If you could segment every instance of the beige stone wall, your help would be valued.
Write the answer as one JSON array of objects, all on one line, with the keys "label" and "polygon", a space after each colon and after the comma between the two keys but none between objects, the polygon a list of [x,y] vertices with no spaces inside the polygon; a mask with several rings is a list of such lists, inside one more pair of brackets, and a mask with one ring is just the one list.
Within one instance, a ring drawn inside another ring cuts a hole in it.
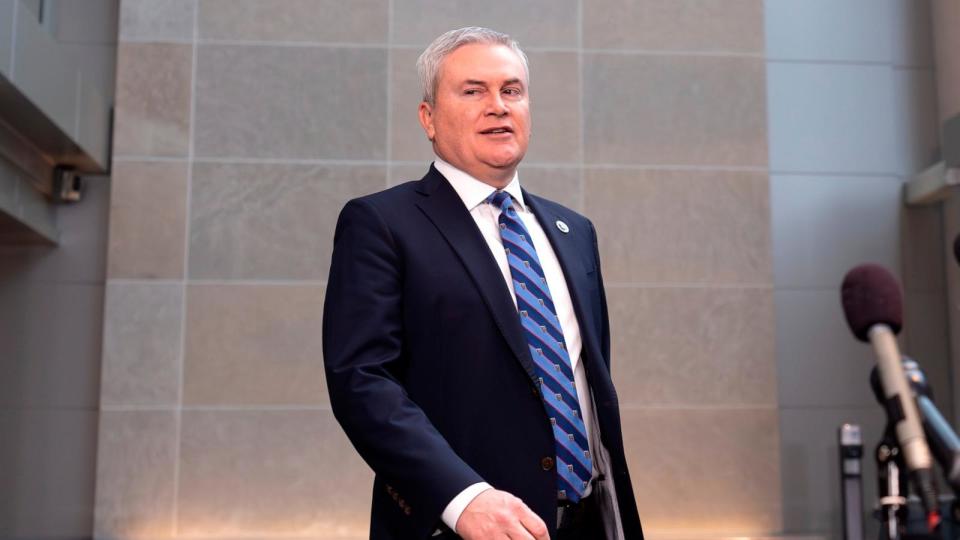
[{"label": "beige stone wall", "polygon": [[613,371],[621,398],[626,443],[644,524],[656,533],[764,534],[781,530],[780,444],[775,352],[769,197],[763,4],[761,0],[553,0],[464,2],[445,0],[122,0],[95,526],[96,538],[238,537],[359,538],[366,535],[371,474],[346,441],[328,409],[320,348],[321,311],[336,214],[347,200],[423,174],[432,154],[416,122],[417,90],[413,60],[430,40],[444,30],[469,24],[488,25],[515,35],[531,60],[533,139],[519,176],[527,188],[587,214],[598,228],[613,327]]}]

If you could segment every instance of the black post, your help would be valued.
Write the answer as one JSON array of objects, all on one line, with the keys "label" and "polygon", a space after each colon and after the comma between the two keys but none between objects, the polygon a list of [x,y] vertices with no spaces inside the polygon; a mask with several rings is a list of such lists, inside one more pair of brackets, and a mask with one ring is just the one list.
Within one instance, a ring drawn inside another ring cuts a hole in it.
[{"label": "black post", "polygon": [[840,462],[843,514],[844,540],[864,540],[862,477],[862,462],[863,450],[861,430],[859,425],[851,424],[843,424],[839,429]]}]

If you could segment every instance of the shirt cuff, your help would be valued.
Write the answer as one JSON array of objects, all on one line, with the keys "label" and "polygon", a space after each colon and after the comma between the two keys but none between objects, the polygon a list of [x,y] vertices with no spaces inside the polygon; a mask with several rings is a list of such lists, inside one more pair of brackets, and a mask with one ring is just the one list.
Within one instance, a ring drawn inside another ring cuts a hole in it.
[{"label": "shirt cuff", "polygon": [[446,507],[441,516],[442,521],[452,530],[456,533],[456,525],[461,515],[468,505],[481,493],[493,487],[484,481],[470,485],[451,500]]}]

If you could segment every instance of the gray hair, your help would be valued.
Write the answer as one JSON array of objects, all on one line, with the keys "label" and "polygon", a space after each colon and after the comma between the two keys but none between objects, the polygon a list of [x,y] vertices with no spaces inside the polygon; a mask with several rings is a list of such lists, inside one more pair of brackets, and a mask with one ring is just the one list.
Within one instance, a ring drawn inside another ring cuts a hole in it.
[{"label": "gray hair", "polygon": [[436,92],[439,82],[440,68],[445,57],[460,47],[472,43],[496,44],[503,45],[511,49],[520,59],[529,82],[529,75],[528,59],[516,40],[512,39],[509,35],[486,28],[480,27],[466,27],[449,31],[436,38],[423,52],[419,57],[416,64],[424,102],[435,105]]}]

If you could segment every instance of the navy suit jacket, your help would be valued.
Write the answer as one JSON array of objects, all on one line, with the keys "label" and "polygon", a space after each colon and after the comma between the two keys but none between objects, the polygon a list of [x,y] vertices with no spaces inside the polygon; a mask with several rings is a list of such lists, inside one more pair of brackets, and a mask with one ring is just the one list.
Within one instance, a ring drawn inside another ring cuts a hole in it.
[{"label": "navy suit jacket", "polygon": [[[375,472],[370,537],[374,540],[426,540],[439,527],[455,538],[439,518],[446,505],[467,486],[483,480],[522,499],[549,527],[551,536],[555,535],[557,494],[552,428],[535,384],[534,366],[516,309],[503,275],[468,210],[447,180],[432,166],[424,178],[348,202],[337,223],[323,318],[323,352],[332,410],[355,448]],[[560,205],[524,192],[525,201],[543,226],[562,266],[582,335],[582,357],[593,396],[600,435],[608,453],[626,539],[643,539],[624,454],[617,398],[609,373],[609,326],[595,232],[588,219]],[[560,219],[570,227],[565,235],[554,223]]]}]

